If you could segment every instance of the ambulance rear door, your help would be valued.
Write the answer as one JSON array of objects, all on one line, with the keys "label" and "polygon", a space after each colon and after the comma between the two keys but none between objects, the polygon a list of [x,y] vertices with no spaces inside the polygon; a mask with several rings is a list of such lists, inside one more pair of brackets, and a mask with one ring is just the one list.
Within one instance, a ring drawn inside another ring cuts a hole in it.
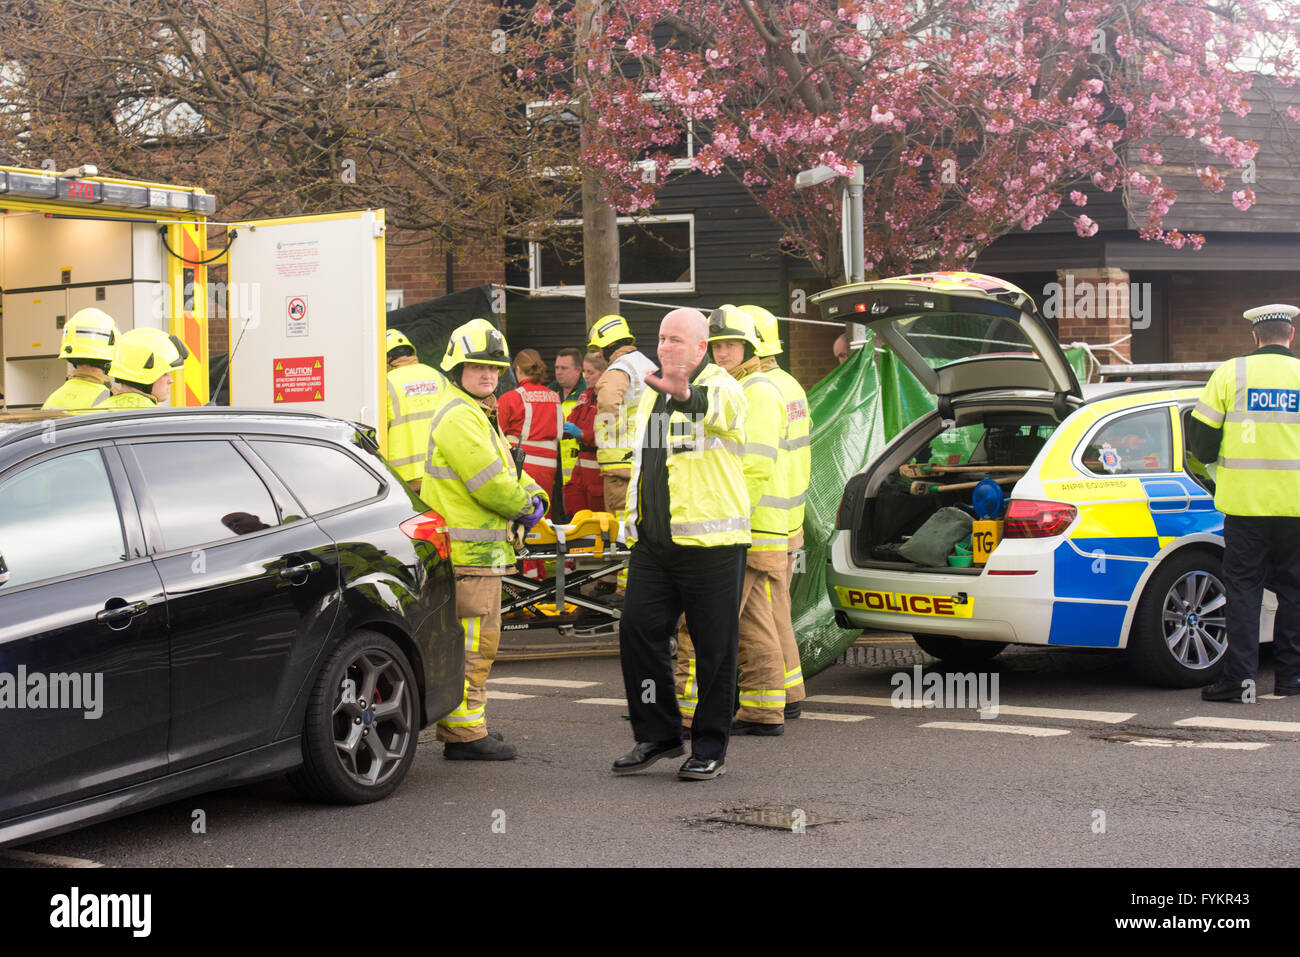
[{"label": "ambulance rear door", "polygon": [[385,279],[384,210],[366,210],[234,224],[229,229],[228,301],[231,406],[278,408],[319,413],[375,426],[382,447],[385,443]]}]

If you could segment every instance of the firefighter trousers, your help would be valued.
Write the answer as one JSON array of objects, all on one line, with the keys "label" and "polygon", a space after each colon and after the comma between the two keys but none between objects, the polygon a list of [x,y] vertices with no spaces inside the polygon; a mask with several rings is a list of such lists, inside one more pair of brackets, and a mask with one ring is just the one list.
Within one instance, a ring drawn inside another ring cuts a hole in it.
[{"label": "firefighter trousers", "polygon": [[468,743],[486,737],[487,729],[485,712],[486,682],[497,653],[500,638],[502,589],[500,577],[493,575],[464,575],[457,571],[455,583],[455,600],[465,638],[465,677],[463,698],[459,706],[437,723],[436,737],[438,741]]},{"label": "firefighter trousers", "polygon": [[807,696],[802,675],[800,653],[792,623],[791,586],[796,563],[803,561],[803,551],[790,551],[783,569],[772,584],[773,594],[773,609],[784,661],[784,684],[786,705],[802,701]]}]

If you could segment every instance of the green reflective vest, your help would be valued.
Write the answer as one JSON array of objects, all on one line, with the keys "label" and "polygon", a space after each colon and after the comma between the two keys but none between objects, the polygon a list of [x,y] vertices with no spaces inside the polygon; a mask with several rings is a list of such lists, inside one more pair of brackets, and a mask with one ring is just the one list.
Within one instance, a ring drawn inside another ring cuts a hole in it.
[{"label": "green reflective vest", "polygon": [[42,406],[43,409],[85,410],[100,407],[111,395],[107,378],[102,379],[80,373],[74,373],[67,381],[52,393]]},{"label": "green reflective vest", "polygon": [[1216,475],[1215,507],[1225,514],[1239,516],[1300,516],[1300,359],[1290,355],[1264,353],[1240,357],[1225,362],[1212,374],[1193,411],[1193,416],[1209,426],[1223,429]]},{"label": "green reflective vest", "polygon": [[405,481],[420,480],[427,455],[430,430],[429,425],[439,395],[448,388],[448,381],[442,373],[425,364],[416,362],[393,368],[387,375],[387,451],[389,463]]},{"label": "green reflective vest", "polygon": [[[704,413],[692,418],[678,411],[670,414],[665,428],[657,428],[650,439],[667,443],[666,458],[670,530],[674,544],[689,546],[715,546],[751,543],[749,516],[751,508],[744,472],[746,397],[740,385],[722,368],[709,362],[691,384],[707,387],[708,407]],[[627,537],[635,538],[637,523],[641,520],[640,501],[641,452],[652,418],[651,414],[659,393],[647,387],[642,394],[633,419],[633,463],[627,503]]]},{"label": "green reflective vest", "polygon": [[506,440],[475,399],[455,385],[440,393],[434,406],[420,497],[446,521],[453,565],[490,567],[505,575],[512,570],[517,557],[509,538],[509,523],[530,505],[532,496],[539,495],[549,503],[549,495],[525,473],[517,474]]}]

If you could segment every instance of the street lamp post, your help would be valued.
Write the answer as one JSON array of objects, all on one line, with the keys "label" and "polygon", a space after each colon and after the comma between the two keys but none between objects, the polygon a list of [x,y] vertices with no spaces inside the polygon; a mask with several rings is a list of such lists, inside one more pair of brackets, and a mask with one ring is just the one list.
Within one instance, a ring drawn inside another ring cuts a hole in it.
[{"label": "street lamp post", "polygon": [[[864,240],[863,207],[864,172],[862,164],[857,163],[843,190],[841,202],[842,246],[845,278],[848,283],[864,282]],[[816,186],[841,176],[837,171],[827,166],[819,166],[813,169],[801,171],[796,175],[795,186],[800,189]],[[859,323],[851,323],[851,347],[864,345],[866,338],[866,326]]]}]

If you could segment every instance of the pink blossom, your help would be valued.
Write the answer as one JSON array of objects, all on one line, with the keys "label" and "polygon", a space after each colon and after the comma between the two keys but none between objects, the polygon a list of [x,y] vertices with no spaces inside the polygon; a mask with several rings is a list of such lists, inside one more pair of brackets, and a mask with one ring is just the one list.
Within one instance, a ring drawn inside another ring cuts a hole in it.
[{"label": "pink blossom", "polygon": [[1088,199],[1085,194],[1077,190],[1072,190],[1069,195],[1071,202],[1075,205],[1081,207],[1086,206]]},{"label": "pink blossom", "polygon": [[1086,215],[1081,215],[1076,219],[1075,224],[1076,233],[1081,237],[1089,237],[1094,235],[1098,232],[1099,228],[1098,224]]},{"label": "pink blossom", "polygon": [[1255,204],[1256,198],[1253,189],[1246,189],[1232,192],[1232,199],[1233,205],[1239,210],[1244,212],[1249,209]]}]

